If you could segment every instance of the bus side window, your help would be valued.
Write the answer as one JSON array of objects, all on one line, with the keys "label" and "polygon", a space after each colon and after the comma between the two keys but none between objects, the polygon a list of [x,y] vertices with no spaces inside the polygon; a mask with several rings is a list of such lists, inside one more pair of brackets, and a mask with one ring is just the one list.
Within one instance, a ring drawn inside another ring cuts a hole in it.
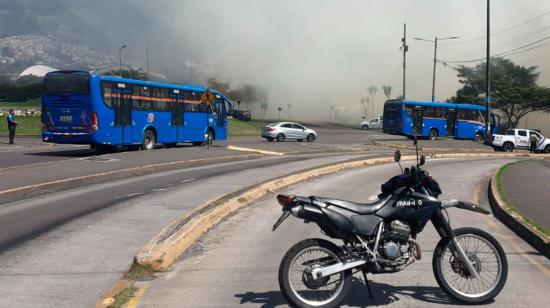
[{"label": "bus side window", "polygon": [[101,84],[103,101],[107,106],[112,108],[113,104],[112,103],[112,83],[108,82],[102,82]]}]

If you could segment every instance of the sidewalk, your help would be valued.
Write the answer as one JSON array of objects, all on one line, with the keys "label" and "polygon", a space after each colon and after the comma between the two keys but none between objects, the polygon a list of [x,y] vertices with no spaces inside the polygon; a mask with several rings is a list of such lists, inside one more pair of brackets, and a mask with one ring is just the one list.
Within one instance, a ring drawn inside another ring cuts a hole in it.
[{"label": "sidewalk", "polygon": [[9,144],[8,135],[0,135],[0,151],[7,150],[27,149],[30,148],[39,148],[59,146],[54,144],[42,142],[41,137],[39,136],[15,136],[15,144]]},{"label": "sidewalk", "polygon": [[509,202],[527,216],[548,230],[550,230],[550,159],[542,160],[529,160],[523,161],[509,165],[506,171],[501,175],[501,184],[504,191]]},{"label": "sidewalk", "polygon": [[[418,144],[419,150],[428,150],[449,151],[464,151],[464,150],[480,152],[494,152],[493,148],[476,142],[471,140],[459,140],[444,138],[440,139],[434,140],[418,140]],[[380,146],[399,148],[414,149],[413,140],[378,140],[373,142],[374,144]]]}]

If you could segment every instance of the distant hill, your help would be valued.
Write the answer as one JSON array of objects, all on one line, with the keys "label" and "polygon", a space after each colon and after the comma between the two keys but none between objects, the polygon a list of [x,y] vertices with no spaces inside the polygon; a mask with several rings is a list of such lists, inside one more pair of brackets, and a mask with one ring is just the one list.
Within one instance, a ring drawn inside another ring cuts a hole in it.
[{"label": "distant hill", "polygon": [[145,62],[145,45],[154,46],[157,58],[170,59],[177,56],[176,49],[181,54],[181,46],[176,47],[167,45],[166,42],[178,42],[175,28],[163,19],[163,10],[170,9],[170,3],[177,3],[177,0],[166,0],[161,5],[151,1],[113,0],[0,0],[0,74],[17,74],[28,66],[41,63],[60,68],[98,68],[111,66],[118,63],[118,48],[123,44],[129,45],[125,52],[125,58],[129,63],[143,65]]}]

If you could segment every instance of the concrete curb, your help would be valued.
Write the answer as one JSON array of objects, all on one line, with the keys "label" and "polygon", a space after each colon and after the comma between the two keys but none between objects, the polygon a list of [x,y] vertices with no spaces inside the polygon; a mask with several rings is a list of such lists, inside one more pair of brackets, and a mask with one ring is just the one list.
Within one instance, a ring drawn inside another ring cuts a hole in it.
[{"label": "concrete curb", "polygon": [[510,210],[498,192],[497,181],[497,175],[500,169],[492,175],[488,190],[489,201],[494,215],[496,217],[512,230],[519,236],[542,254],[548,258],[550,258],[550,238],[534,228],[527,222],[526,222],[522,216]]},{"label": "concrete curb", "polygon": [[[415,150],[415,147],[406,145],[388,143],[376,141],[373,141],[373,144],[377,146],[387,147],[391,148],[402,149],[411,150]],[[444,147],[419,147],[419,152],[420,150],[425,151],[456,151],[457,149],[458,148]],[[468,151],[477,152],[493,152],[488,149],[468,149]]]},{"label": "concrete curb", "polygon": [[264,156],[260,154],[245,154],[247,155],[228,156],[172,162],[155,164],[112,171],[70,178],[43,183],[25,186],[7,190],[0,191],[0,204],[10,202],[41,195],[47,193],[58,192],[85,185],[100,183],[110,180],[137,176],[178,169],[193,166],[202,166],[214,162],[218,163],[225,162],[230,162],[254,159]]}]

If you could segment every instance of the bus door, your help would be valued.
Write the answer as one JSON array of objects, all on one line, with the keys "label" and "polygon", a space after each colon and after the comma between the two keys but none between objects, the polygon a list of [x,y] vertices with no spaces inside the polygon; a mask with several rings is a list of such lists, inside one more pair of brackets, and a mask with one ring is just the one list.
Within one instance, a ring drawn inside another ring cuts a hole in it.
[{"label": "bus door", "polygon": [[422,136],[423,121],[423,117],[424,111],[422,108],[415,108],[412,110],[413,122],[413,135],[418,136]]},{"label": "bus door", "polygon": [[456,125],[457,113],[455,109],[449,109],[447,113],[447,124],[446,122],[447,130],[447,136],[451,137],[455,137]]},{"label": "bus door", "polygon": [[225,100],[220,96],[216,94],[216,98],[212,106],[212,112],[214,119],[214,126],[216,139],[221,140],[225,140],[227,137],[227,113],[225,104]]},{"label": "bus door", "polygon": [[114,94],[113,96],[114,118],[114,123],[115,127],[120,127],[121,144],[132,143],[132,138],[131,129],[132,125],[131,108],[132,103],[130,94],[130,90],[126,89],[124,84],[118,84],[118,87],[112,90]]},{"label": "bus door", "polygon": [[183,131],[184,103],[182,98],[181,98],[176,97],[172,99],[171,110],[171,125],[175,127],[176,131],[176,142],[180,140],[180,139],[183,140]]}]

